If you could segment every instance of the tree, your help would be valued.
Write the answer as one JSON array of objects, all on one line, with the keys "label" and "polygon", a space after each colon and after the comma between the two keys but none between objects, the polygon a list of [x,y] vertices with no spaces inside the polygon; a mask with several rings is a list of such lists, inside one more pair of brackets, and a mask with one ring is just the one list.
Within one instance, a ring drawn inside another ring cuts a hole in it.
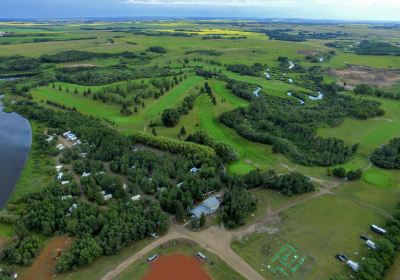
[{"label": "tree", "polygon": [[182,136],[186,135],[186,130],[184,126],[182,126],[180,130],[180,131],[179,135]]},{"label": "tree", "polygon": [[342,167],[337,167],[339,168],[334,168],[332,171],[333,176],[340,178],[345,178],[347,174],[345,169]]},{"label": "tree", "polygon": [[62,254],[56,266],[57,272],[63,272],[78,268],[90,264],[94,259],[98,257],[102,254],[102,250],[98,243],[97,243],[95,239],[89,236],[84,236],[74,241],[72,247]]},{"label": "tree", "polygon": [[361,169],[356,169],[358,170],[350,170],[347,174],[347,176],[348,180],[353,181],[353,180],[357,180],[361,179],[362,175],[362,173],[363,173]]},{"label": "tree", "polygon": [[199,220],[199,227],[202,228],[206,225],[206,217],[204,213],[202,213]]},{"label": "tree", "polygon": [[177,221],[182,221],[186,218],[186,214],[182,204],[180,201],[177,201],[176,204],[176,212],[175,216]]},{"label": "tree", "polygon": [[165,127],[173,127],[177,125],[179,121],[180,116],[179,112],[175,109],[167,109],[163,111],[162,116],[162,121]]},{"label": "tree", "polygon": [[250,193],[244,188],[238,185],[231,185],[225,192],[223,205],[222,210],[222,220],[227,228],[233,228],[240,225],[243,225],[248,215],[256,209],[256,201],[252,198]]}]

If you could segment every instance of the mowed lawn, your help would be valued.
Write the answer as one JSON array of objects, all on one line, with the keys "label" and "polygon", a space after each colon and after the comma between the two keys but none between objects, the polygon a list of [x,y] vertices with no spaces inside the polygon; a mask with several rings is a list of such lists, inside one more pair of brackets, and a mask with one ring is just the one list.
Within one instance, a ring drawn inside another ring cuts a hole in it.
[{"label": "mowed lawn", "polygon": [[158,99],[145,100],[145,108],[139,108],[139,112],[131,116],[123,116],[120,112],[121,106],[113,104],[107,104],[97,100],[93,100],[90,96],[85,97],[81,94],[73,94],[74,87],[70,87],[70,92],[59,91],[50,87],[43,87],[32,90],[32,94],[35,100],[40,101],[50,101],[59,103],[71,107],[75,107],[79,112],[103,119],[107,119],[115,122],[119,130],[125,133],[131,132],[135,130],[143,131],[149,123],[160,115],[164,109],[175,107],[184,97],[185,92],[202,82],[203,78],[195,76],[189,76],[188,78]]},{"label": "mowed lawn", "polygon": [[307,271],[303,271],[301,275],[293,275],[293,279],[329,279],[332,275],[350,274],[350,270],[342,263],[335,259],[335,254],[342,252],[355,261],[360,261],[367,251],[363,242],[359,236],[366,233],[376,238],[374,234],[369,231],[370,224],[382,224],[386,220],[381,215],[366,207],[358,205],[347,199],[331,195],[327,195],[291,208],[283,212],[280,216],[280,220],[267,225],[265,232],[253,234],[241,241],[237,241],[232,244],[232,248],[247,262],[268,279],[274,279],[271,273],[264,269],[263,265],[267,264],[274,252],[266,253],[265,249],[275,238],[283,244],[289,244],[297,248],[303,254],[312,260]]}]

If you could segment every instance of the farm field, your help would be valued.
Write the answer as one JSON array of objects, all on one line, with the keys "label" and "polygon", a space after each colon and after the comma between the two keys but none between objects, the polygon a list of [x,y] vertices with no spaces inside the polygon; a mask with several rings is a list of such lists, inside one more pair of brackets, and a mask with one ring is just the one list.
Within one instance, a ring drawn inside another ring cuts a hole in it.
[{"label": "farm field", "polygon": [[[110,280],[106,276],[126,260],[150,246],[154,232],[168,237],[169,231],[181,227],[192,231],[191,240],[202,234],[231,246],[225,250],[213,241],[208,243],[199,236],[196,244],[177,244],[171,241],[167,246],[149,250],[145,255],[122,271],[114,279],[150,279],[152,266],[145,259],[156,253],[166,259],[176,256],[193,263],[195,252],[202,251],[209,259],[195,268],[204,271],[204,279],[246,279],[245,275],[257,275],[262,279],[328,279],[341,275],[348,279],[355,275],[346,264],[334,258],[340,252],[361,264],[369,253],[360,235],[367,234],[377,241],[378,236],[370,231],[371,224],[384,226],[395,213],[400,202],[400,170],[380,168],[372,158],[374,151],[400,135],[400,84],[390,72],[400,70],[400,57],[395,55],[360,54],[358,46],[368,39],[393,46],[400,37],[400,32],[393,28],[382,29],[366,24],[297,24],[288,22],[165,20],[77,22],[56,23],[0,22],[0,31],[11,32],[14,36],[0,38],[0,94],[5,94],[4,106],[29,118],[33,133],[31,153],[8,204],[0,213],[0,244],[19,239],[20,219],[28,233],[35,232],[45,244],[30,264],[15,266],[23,279]],[[55,234],[71,234],[72,240],[88,238],[87,242],[98,255],[68,271],[55,273],[54,247],[61,246]],[[221,200],[220,211],[206,221],[204,228],[192,228],[190,210],[212,194],[223,197],[227,192],[229,201]],[[107,150],[101,144],[103,139],[91,138],[95,144],[86,142],[85,138],[95,132],[75,120],[88,122],[102,133],[116,131],[102,136],[112,143],[112,137],[120,137],[116,146]],[[359,71],[370,71],[375,85],[359,94]],[[43,212],[42,217],[57,219],[58,223],[37,222],[40,218],[24,221],[31,201],[35,201],[32,214]],[[40,208],[37,200],[43,198],[60,204],[64,212]],[[72,187],[68,190],[53,168],[60,164]],[[137,197],[148,200],[127,214],[120,205],[134,204]],[[66,130],[71,130],[83,141],[79,143],[62,138]],[[385,279],[397,279],[399,257]],[[88,208],[87,213],[72,215],[78,204]],[[349,171],[361,171],[356,181],[348,178]],[[141,206],[145,217],[131,217]],[[334,170],[344,168],[345,176],[339,179]],[[244,204],[253,201],[257,209],[247,210]],[[347,84],[341,71],[348,72],[352,84]],[[239,220],[230,227],[226,222],[227,217]],[[49,120],[40,114],[38,107],[49,113]],[[202,152],[211,150],[215,157],[206,157]],[[136,140],[138,133],[144,133],[145,140]],[[64,151],[53,146],[67,143]],[[394,83],[382,83],[384,77],[392,79]],[[159,233],[157,227],[164,222],[166,226]],[[113,179],[97,178],[100,173]],[[311,183],[314,189],[300,188]],[[91,215],[86,221],[78,215]],[[275,172],[273,178],[266,174],[271,170]],[[7,260],[0,260],[0,265],[8,265]],[[110,201],[105,200],[105,194],[111,194]],[[299,176],[285,180],[285,175]],[[127,222],[131,227],[118,226]],[[228,203],[237,204],[231,210]],[[95,117],[88,120],[81,115]],[[73,122],[77,127],[66,127]],[[241,195],[233,193],[236,187]]]}]

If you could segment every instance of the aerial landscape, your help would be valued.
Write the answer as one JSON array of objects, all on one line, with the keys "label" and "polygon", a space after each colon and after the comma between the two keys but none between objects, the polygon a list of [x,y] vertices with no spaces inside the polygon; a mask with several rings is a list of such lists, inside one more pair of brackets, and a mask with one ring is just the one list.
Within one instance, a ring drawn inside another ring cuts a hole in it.
[{"label": "aerial landscape", "polygon": [[0,279],[51,280],[158,280],[252,280],[317,279],[400,280],[400,29],[399,4],[395,1],[339,1],[335,4],[315,0],[293,1],[168,1],[76,1],[5,0],[0,16]]}]

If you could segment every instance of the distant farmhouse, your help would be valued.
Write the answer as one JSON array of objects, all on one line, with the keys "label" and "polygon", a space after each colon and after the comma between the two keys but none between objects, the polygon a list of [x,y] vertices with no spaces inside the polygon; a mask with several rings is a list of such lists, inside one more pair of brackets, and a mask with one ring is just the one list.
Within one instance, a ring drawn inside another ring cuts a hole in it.
[{"label": "distant farmhouse", "polygon": [[219,209],[221,202],[215,197],[210,197],[204,201],[199,205],[191,211],[192,215],[196,218],[200,218],[202,214],[207,215],[205,216],[210,215],[214,213]]}]

